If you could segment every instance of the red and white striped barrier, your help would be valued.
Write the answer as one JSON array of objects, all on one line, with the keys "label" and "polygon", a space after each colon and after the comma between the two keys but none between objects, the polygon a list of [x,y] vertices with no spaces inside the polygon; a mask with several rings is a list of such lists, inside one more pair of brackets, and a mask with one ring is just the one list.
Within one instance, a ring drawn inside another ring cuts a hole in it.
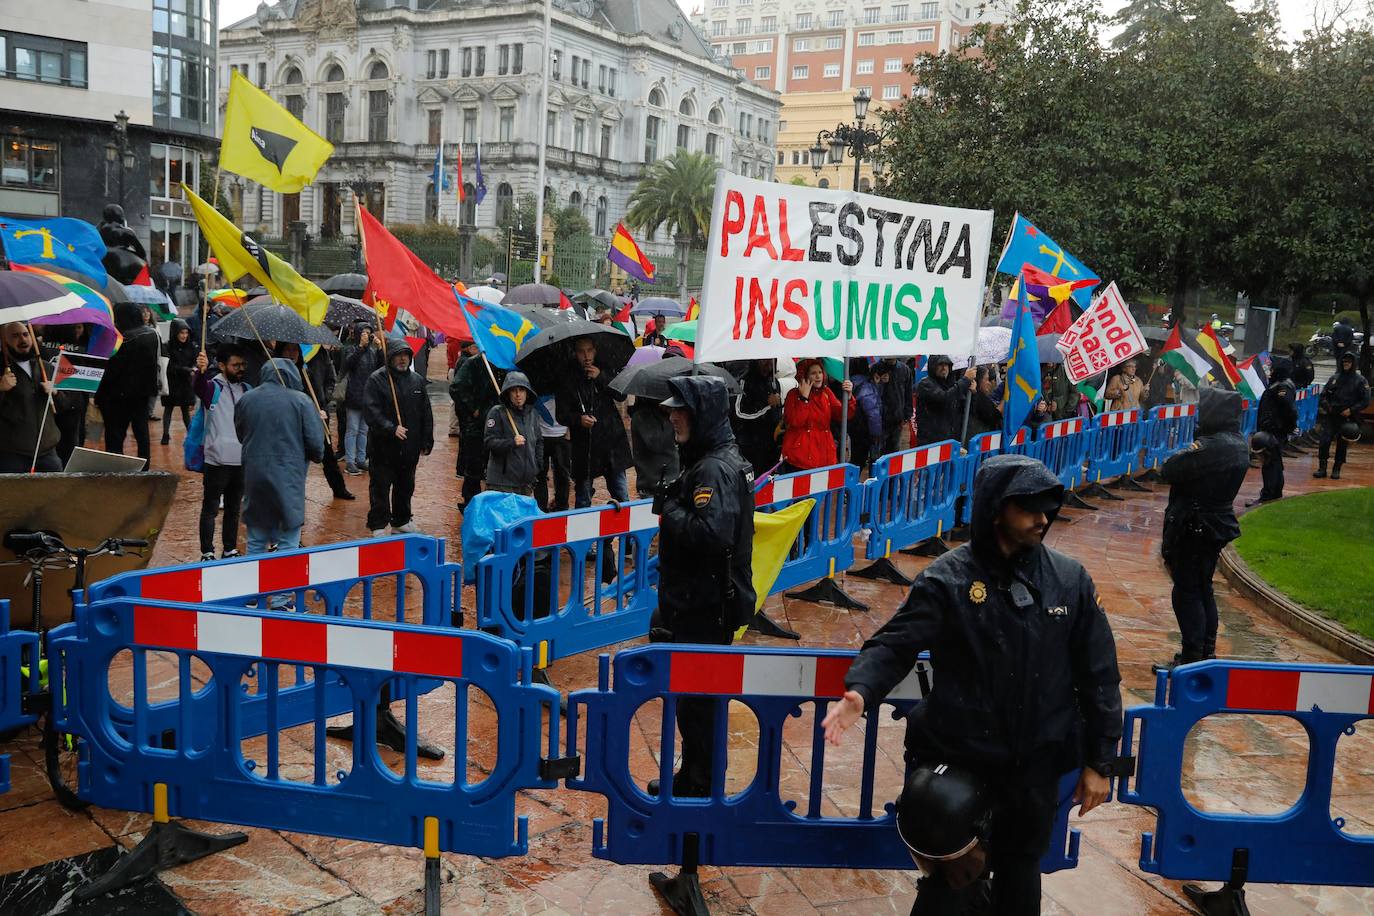
[{"label": "red and white striped barrier", "polygon": [[[998,432],[991,432],[984,436],[974,437],[973,441],[977,446],[977,452],[986,453],[1000,450],[1002,446],[1002,434]],[[1028,431],[1027,427],[1019,427],[1010,444],[1016,446],[1025,444]]]},{"label": "red and white striped barrier", "polygon": [[210,602],[249,595],[289,591],[321,584],[376,575],[400,573],[407,570],[405,541],[398,539],[362,545],[273,556],[151,573],[141,576],[138,581],[138,597],[194,603]]},{"label": "red and white striped barrier", "polygon": [[1158,407],[1158,419],[1177,419],[1196,415],[1197,408],[1196,404],[1178,404]]},{"label": "red and white striped barrier", "polygon": [[773,477],[755,493],[755,506],[759,507],[804,497],[830,490],[843,489],[845,485],[846,466],[842,465],[808,474],[802,473]]},{"label": "red and white striped barrier", "polygon": [[569,514],[535,518],[532,525],[532,547],[540,548],[654,529],[659,525],[658,516],[654,515],[648,502],[621,507],[609,506],[595,510],[574,511]]},{"label": "red and white striped barrier", "polygon": [[1131,409],[1100,414],[1097,418],[1099,428],[1109,428],[1136,423],[1139,419],[1139,410]]},{"label": "red and white striped barrier", "polygon": [[[728,654],[675,651],[672,655],[669,674],[669,688],[672,692],[723,695],[806,696],[822,698],[840,698],[845,692],[844,677],[853,661],[851,657],[732,653]],[[888,696],[891,700],[918,700],[923,698],[922,678],[928,686],[932,677],[930,664],[922,660]]]},{"label": "red and white striped barrier", "polygon": [[1043,440],[1053,439],[1075,434],[1081,432],[1083,427],[1083,418],[1073,418],[1042,425],[1039,438]]},{"label": "red and white striped barrier", "polygon": [[1226,708],[1261,710],[1279,712],[1315,712],[1374,715],[1374,676],[1333,672],[1239,669],[1229,671],[1226,700]]},{"label": "red and white striped barrier", "polygon": [[950,460],[954,453],[955,444],[948,441],[898,453],[889,457],[887,467],[888,476],[895,476],[937,464],[941,462]]}]

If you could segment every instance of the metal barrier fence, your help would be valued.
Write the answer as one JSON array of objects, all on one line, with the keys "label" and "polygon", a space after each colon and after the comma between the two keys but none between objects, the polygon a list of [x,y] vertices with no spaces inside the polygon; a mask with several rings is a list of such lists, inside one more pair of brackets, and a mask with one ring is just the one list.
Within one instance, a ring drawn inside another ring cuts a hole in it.
[{"label": "metal barrier fence", "polygon": [[880,457],[873,464],[874,475],[863,484],[864,504],[869,534],[864,555],[876,563],[861,572],[865,577],[882,578],[901,584],[911,582],[890,563],[891,553],[943,535],[956,524],[957,503],[965,478],[965,459],[960,456],[958,442],[949,440]]},{"label": "metal barrier fence", "polygon": [[810,498],[816,501],[770,592],[775,594],[808,582],[817,582],[817,586],[803,594],[815,600],[831,601],[845,606],[865,607],[846,595],[834,584],[833,575],[852,566],[854,558],[853,538],[862,526],[863,498],[857,467],[845,464],[773,477],[755,492],[755,509],[768,512],[784,509],[801,499]]},{"label": "metal barrier fence", "polygon": [[1038,430],[1035,441],[1026,448],[1026,454],[1043,462],[1058,478],[1067,491],[1074,489],[1083,481],[1084,467],[1091,435],[1084,427],[1084,420],[1080,417],[1043,424]]},{"label": "metal barrier fence", "polygon": [[1140,452],[1144,442],[1144,434],[1148,423],[1141,422],[1141,411],[1133,409],[1103,413],[1093,418],[1093,425],[1090,433],[1083,481],[1098,485],[1106,478],[1113,478],[1130,474],[1140,466]]},{"label": "metal barrier fence", "polygon": [[1172,454],[1187,447],[1195,439],[1197,404],[1181,404],[1153,408],[1150,412],[1144,436],[1144,466],[1155,470]]}]

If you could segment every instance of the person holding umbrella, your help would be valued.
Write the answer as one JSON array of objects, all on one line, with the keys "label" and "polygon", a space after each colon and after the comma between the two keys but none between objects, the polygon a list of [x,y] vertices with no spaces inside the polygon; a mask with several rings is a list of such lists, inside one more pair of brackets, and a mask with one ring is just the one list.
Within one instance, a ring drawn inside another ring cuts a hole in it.
[{"label": "person holding umbrella", "polygon": [[95,400],[105,422],[105,451],[122,455],[126,435],[132,430],[138,457],[150,459],[149,425],[149,403],[158,393],[158,358],[162,344],[156,331],[145,323],[143,306],[126,302],[115,305],[115,326],[124,338],[122,345],[109,359],[95,396]]},{"label": "person holding umbrella", "polygon": [[38,348],[27,323],[16,321],[0,326],[0,345],[4,352],[3,367],[0,371],[0,473],[26,473],[31,471],[57,472],[63,470],[56,449],[61,436],[51,399],[54,395],[53,382],[46,377],[40,365]]},{"label": "person holding umbrella", "polygon": [[590,335],[573,340],[573,358],[563,390],[557,394],[558,420],[571,430],[571,452],[576,508],[591,506],[594,480],[603,476],[611,499],[624,502],[629,499],[626,471],[633,463],[625,426],[615,402],[625,399],[610,388],[611,376],[596,364],[597,343]]},{"label": "person holding umbrella", "polygon": [[368,452],[370,463],[369,507],[367,526],[375,538],[385,535],[388,520],[394,533],[410,533],[420,530],[413,522],[411,504],[419,458],[433,450],[433,416],[425,380],[411,370],[413,351],[403,336],[396,335],[387,344],[387,364],[368,377],[365,388],[365,418],[369,428]]},{"label": "person holding umbrella", "polygon": [[346,461],[346,473],[356,476],[362,473],[361,468],[366,467],[368,426],[362,417],[365,406],[365,387],[367,380],[382,364],[382,358],[371,328],[364,325],[358,329],[357,340],[345,349],[341,370],[346,379],[344,401],[343,443]]}]

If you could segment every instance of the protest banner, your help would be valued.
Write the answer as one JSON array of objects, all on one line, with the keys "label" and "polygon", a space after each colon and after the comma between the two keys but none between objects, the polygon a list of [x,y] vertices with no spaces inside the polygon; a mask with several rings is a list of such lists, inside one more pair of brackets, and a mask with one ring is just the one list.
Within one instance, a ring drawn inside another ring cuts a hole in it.
[{"label": "protest banner", "polygon": [[1056,346],[1065,356],[1065,368],[1069,380],[1075,384],[1089,377],[1100,373],[1145,350],[1147,346],[1145,339],[1113,281],[1056,342]]},{"label": "protest banner", "polygon": [[53,374],[54,386],[56,390],[95,393],[99,386],[107,365],[107,359],[86,354],[63,351],[58,354]]},{"label": "protest banner", "polygon": [[717,175],[695,356],[700,361],[800,356],[901,356],[919,354],[972,354],[981,314],[993,216],[991,211],[932,206],[862,194],[752,180],[720,170]]}]

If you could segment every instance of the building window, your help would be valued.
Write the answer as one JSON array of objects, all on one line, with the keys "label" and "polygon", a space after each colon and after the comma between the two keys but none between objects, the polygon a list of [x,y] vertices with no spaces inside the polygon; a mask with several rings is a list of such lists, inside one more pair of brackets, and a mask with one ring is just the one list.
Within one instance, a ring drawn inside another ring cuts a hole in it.
[{"label": "building window", "polygon": [[800,66],[794,67],[792,71],[792,79],[803,79],[808,78],[809,72],[809,67],[804,65]]},{"label": "building window", "polygon": [[885,60],[884,72],[887,73],[902,72],[903,63],[902,59],[898,58],[890,58]]},{"label": "building window", "polygon": [[556,81],[561,79],[561,52],[557,50],[551,51],[551,71],[550,69],[551,78]]},{"label": "building window", "polygon": [[938,15],[938,2],[923,2],[920,6],[920,18],[924,20],[936,19]]},{"label": "building window", "polygon": [[600,158],[607,159],[611,158],[612,130],[611,125],[603,124],[600,129]]},{"label": "building window", "polygon": [[386,64],[381,61],[375,61],[369,69],[368,76],[368,80],[384,80],[389,78],[389,71]]},{"label": "building window", "polygon": [[477,141],[477,129],[478,109],[474,108],[463,108],[463,115],[462,138],[463,142],[472,143]]},{"label": "building window", "polygon": [[886,43],[890,45],[893,44],[902,44],[905,40],[905,34],[904,30],[888,31],[886,37]]},{"label": "building window", "polygon": [[769,79],[771,76],[771,66],[759,66],[754,69],[754,78],[760,80]]},{"label": "building window", "polygon": [[823,77],[828,78],[837,78],[840,74],[840,66],[837,62],[836,64],[828,64],[824,66],[823,73]]},{"label": "building window", "polygon": [[583,88],[590,88],[591,61],[584,58],[582,62],[582,71],[581,84]]},{"label": "building window", "polygon": [[650,90],[648,97],[648,104],[653,107],[661,108],[665,105],[664,96],[662,90],[657,87]]},{"label": "building window", "polygon": [[767,53],[773,51],[773,39],[756,40],[753,44],[753,49],[754,53]]},{"label": "building window", "polygon": [[344,70],[339,64],[335,63],[330,65],[325,74],[324,81],[330,83],[344,82],[345,78]]},{"label": "building window", "polygon": [[58,190],[59,144],[55,141],[5,134],[0,140],[3,144],[3,151],[0,155],[0,182],[3,186],[33,190],[54,192]]},{"label": "building window", "polygon": [[[779,151],[777,157],[778,165],[785,165],[785,154],[783,151]],[[799,165],[799,154],[795,149],[792,153],[792,165]]]},{"label": "building window", "polygon": [[257,79],[256,84],[258,88],[266,88],[267,80],[267,66],[266,62],[257,62]]},{"label": "building window", "polygon": [[575,209],[581,214],[583,207],[583,201],[581,193],[578,191],[572,191],[569,197],[569,202],[568,206]]},{"label": "building window", "polygon": [[285,75],[284,82],[287,85],[301,85],[303,82],[303,77],[299,68],[295,67],[290,67]]},{"label": "building window", "polygon": [[802,29],[808,29],[812,27],[812,14],[808,12],[806,13],[799,13],[797,17],[797,28]]},{"label": "building window", "polygon": [[344,123],[345,97],[343,93],[334,92],[326,94],[325,138],[332,143],[342,143],[344,138]]},{"label": "building window", "polygon": [[712,28],[711,34],[717,37],[726,35],[727,29],[727,20],[713,20],[711,24]]},{"label": "building window", "polygon": [[580,57],[574,54],[571,59],[571,64],[569,78],[571,84],[575,86],[579,84],[580,62]]},{"label": "building window", "polygon": [[830,36],[825,39],[825,50],[838,50],[842,48],[843,42],[842,36]]},{"label": "building window", "polygon": [[513,45],[513,53],[511,74],[520,74],[523,70],[523,43]]},{"label": "building window", "polygon": [[546,132],[545,142],[547,146],[557,146],[558,113],[554,110],[548,110],[546,113]]},{"label": "building window", "polygon": [[934,39],[934,29],[929,27],[924,28],[915,29],[915,41],[919,43],[932,42]]},{"label": "building window", "polygon": [[286,95],[284,101],[285,107],[290,114],[298,120],[303,120],[305,104],[305,95],[297,94]]},{"label": "building window", "polygon": [[860,179],[859,189],[861,193],[867,193],[871,192],[872,188],[871,180],[865,176]]},{"label": "building window", "polygon": [[476,55],[474,75],[478,77],[484,76],[485,72],[486,56],[486,47],[476,47]]},{"label": "building window", "polygon": [[866,7],[863,11],[862,23],[866,24],[877,24],[880,20],[880,7]]},{"label": "building window", "polygon": [[872,74],[874,71],[874,61],[870,59],[871,60],[861,60],[857,62],[856,69],[856,74]]},{"label": "building window", "polygon": [[732,50],[731,51],[732,55],[742,55],[747,52],[748,42],[736,42],[731,46]]},{"label": "building window", "polygon": [[606,196],[599,196],[596,203],[595,220],[595,234],[599,236],[605,236],[608,230],[608,204]]},{"label": "building window", "polygon": [[502,142],[510,142],[513,138],[514,116],[515,110],[513,106],[506,106],[498,108],[498,139]]},{"label": "building window", "polygon": [[706,154],[719,159],[719,135],[713,132],[706,134],[705,151]]},{"label": "building window", "polygon": [[777,17],[771,15],[762,17],[760,27],[761,31],[769,32],[776,31],[777,25]]},{"label": "building window", "polygon": [[389,91],[383,89],[368,91],[368,142],[385,142],[388,138],[389,106]]},{"label": "building window", "polygon": [[510,54],[510,45],[502,44],[498,46],[498,75],[505,75],[509,72]]},{"label": "building window", "polygon": [[607,80],[607,67],[601,64],[598,68],[598,91],[604,94],[606,90]]},{"label": "building window", "polygon": [[513,193],[510,184],[503,182],[498,185],[496,196],[496,221],[498,225],[507,225],[511,219],[513,207]]},{"label": "building window", "polygon": [[609,71],[609,77],[607,94],[612,97],[614,97],[616,93],[616,78],[617,72],[615,68],[611,68]]},{"label": "building window", "polygon": [[662,122],[661,118],[652,115],[646,118],[644,161],[649,164],[655,161],[658,153],[659,135]]},{"label": "building window", "polygon": [[822,189],[828,189],[830,186],[829,180],[826,178],[821,178],[818,183],[818,187]]},{"label": "building window", "polygon": [[892,7],[891,20],[898,22],[905,21],[909,16],[909,4],[897,4]]},{"label": "building window", "polygon": [[437,68],[438,54],[437,50],[429,50],[426,55],[427,59],[426,79],[435,79],[438,74]]},{"label": "building window", "polygon": [[585,152],[586,138],[586,120],[581,118],[575,118],[574,123],[573,146],[574,151],[579,152]]},{"label": "building window", "polygon": [[804,38],[794,40],[793,49],[794,52],[806,52],[810,50],[810,40],[805,38]]},{"label": "building window", "polygon": [[461,75],[464,77],[472,77],[473,53],[473,48],[464,48],[462,52],[462,64]]},{"label": "building window", "polygon": [[897,100],[901,98],[901,87],[896,85],[888,85],[883,88],[882,98],[885,100]]},{"label": "building window", "polygon": [[858,46],[871,46],[876,44],[876,33],[870,32],[860,33],[858,37]]},{"label": "building window", "polygon": [[[155,115],[196,121],[208,124],[214,111],[209,95],[213,85],[213,72],[209,63],[198,52],[155,46],[153,60],[153,106]],[[266,64],[261,64],[259,76],[266,80]]]},{"label": "building window", "polygon": [[828,12],[828,27],[837,28],[843,26],[843,10],[833,10]]},{"label": "building window", "polygon": [[442,141],[442,129],[443,113],[441,109],[429,109],[427,112],[427,141],[429,145],[439,145]]},{"label": "building window", "polygon": [[752,32],[752,18],[748,17],[736,19],[736,34],[744,35]]},{"label": "building window", "polygon": [[690,151],[692,132],[690,126],[684,124],[680,124],[677,129],[677,149],[681,150]]}]

